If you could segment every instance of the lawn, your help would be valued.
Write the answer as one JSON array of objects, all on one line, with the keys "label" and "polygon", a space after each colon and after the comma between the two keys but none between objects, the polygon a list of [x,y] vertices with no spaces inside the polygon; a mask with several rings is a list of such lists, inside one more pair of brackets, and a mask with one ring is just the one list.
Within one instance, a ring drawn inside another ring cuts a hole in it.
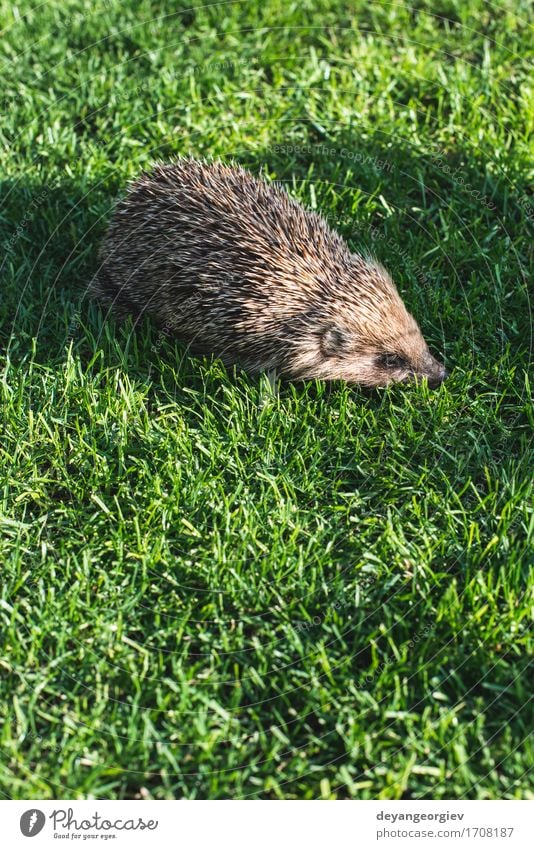
[{"label": "lawn", "polygon": [[[252,0],[191,6],[191,0],[1,3],[0,288],[0,591],[0,791],[4,798],[296,798],[469,799],[532,798],[531,675],[532,414],[528,376],[532,326],[528,284],[533,240],[532,145],[533,96],[527,57],[529,4],[524,0],[419,0],[414,5],[356,0]],[[117,325],[84,296],[111,209],[129,180],[154,161],[182,154],[230,159],[281,183],[307,206],[321,211],[354,249],[370,250],[388,267],[435,354],[444,358],[452,376],[437,392],[423,385],[371,391],[335,384],[281,384],[192,357],[149,326]]]}]

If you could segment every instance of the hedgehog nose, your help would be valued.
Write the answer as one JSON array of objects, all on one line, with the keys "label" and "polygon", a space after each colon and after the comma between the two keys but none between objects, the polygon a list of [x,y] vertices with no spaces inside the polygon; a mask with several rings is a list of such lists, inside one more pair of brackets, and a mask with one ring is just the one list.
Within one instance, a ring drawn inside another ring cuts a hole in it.
[{"label": "hedgehog nose", "polygon": [[431,388],[437,388],[448,377],[449,373],[443,365],[439,365],[434,372],[428,379],[428,383]]}]

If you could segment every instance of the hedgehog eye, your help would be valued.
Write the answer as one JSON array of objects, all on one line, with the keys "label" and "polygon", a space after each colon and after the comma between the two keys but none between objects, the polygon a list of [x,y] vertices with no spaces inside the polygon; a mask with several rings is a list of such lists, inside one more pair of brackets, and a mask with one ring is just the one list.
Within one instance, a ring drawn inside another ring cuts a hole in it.
[{"label": "hedgehog eye", "polygon": [[401,356],[397,354],[391,352],[387,352],[380,355],[378,359],[379,359],[380,365],[386,368],[406,368],[407,366],[406,360]]}]

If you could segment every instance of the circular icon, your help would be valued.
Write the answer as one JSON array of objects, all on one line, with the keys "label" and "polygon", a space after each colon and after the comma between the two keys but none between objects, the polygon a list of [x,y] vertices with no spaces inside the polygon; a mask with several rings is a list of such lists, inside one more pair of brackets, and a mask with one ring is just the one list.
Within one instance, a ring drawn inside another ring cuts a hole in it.
[{"label": "circular icon", "polygon": [[43,812],[37,809],[29,809],[23,813],[20,819],[20,828],[23,835],[29,837],[36,836],[42,829],[45,823],[45,816]]}]

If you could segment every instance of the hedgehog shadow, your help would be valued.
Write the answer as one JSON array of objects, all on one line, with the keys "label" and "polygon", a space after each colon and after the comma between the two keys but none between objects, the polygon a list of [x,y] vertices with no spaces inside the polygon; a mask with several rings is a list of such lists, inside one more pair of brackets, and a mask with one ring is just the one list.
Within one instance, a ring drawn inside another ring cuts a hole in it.
[{"label": "hedgehog shadow", "polygon": [[[317,203],[318,211],[327,211],[326,217],[353,231],[368,222],[384,222],[402,216],[403,235],[406,225],[416,228],[431,216],[436,218],[445,213],[456,226],[467,218],[471,220],[474,208],[504,216],[502,202],[505,191],[510,192],[507,175],[502,171],[488,176],[487,163],[492,154],[462,146],[461,140],[456,139],[452,150],[437,153],[421,151],[378,130],[364,137],[351,130],[337,130],[332,141],[310,126],[305,140],[300,143],[275,144],[258,150],[235,151],[235,159],[256,173],[267,171],[290,190],[302,188],[302,195]],[[515,175],[514,189],[520,199],[529,197],[529,184],[526,175]],[[380,201],[380,194],[387,196],[387,206]],[[420,216],[406,214],[418,211]],[[515,211],[507,209],[507,217]],[[313,193],[306,189],[313,185]],[[379,203],[368,203],[378,198]]]},{"label": "hedgehog shadow", "polygon": [[3,181],[0,185],[0,234],[2,274],[4,278],[0,319],[0,339],[12,358],[21,358],[32,352],[36,343],[34,357],[44,364],[54,363],[63,357],[73,330],[82,311],[86,286],[95,268],[96,246],[103,233],[112,204],[107,190],[99,184],[83,183],[67,179],[55,186],[36,181]]}]

